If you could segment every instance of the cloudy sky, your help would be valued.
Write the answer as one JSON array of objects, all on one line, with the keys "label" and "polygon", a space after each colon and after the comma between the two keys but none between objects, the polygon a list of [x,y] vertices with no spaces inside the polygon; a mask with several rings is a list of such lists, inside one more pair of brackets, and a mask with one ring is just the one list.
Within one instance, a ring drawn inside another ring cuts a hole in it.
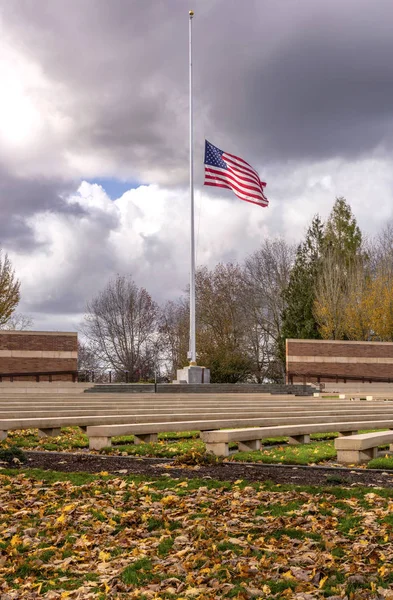
[{"label": "cloudy sky", "polygon": [[[189,279],[188,115],[188,10],[193,7],[195,136],[195,170],[197,263],[213,266],[220,261],[240,261],[268,237],[283,236],[292,241],[299,240],[314,213],[327,216],[337,195],[347,197],[362,229],[371,236],[393,217],[393,1],[387,0],[196,0],[190,5],[184,0],[0,0],[0,246],[10,257],[21,282],[22,301],[18,310],[33,317],[35,329],[72,330],[80,327],[86,303],[117,273],[130,275],[160,302],[180,296]],[[240,201],[229,191],[203,187],[203,139],[248,160],[267,182],[266,192],[271,204],[265,209]]]}]

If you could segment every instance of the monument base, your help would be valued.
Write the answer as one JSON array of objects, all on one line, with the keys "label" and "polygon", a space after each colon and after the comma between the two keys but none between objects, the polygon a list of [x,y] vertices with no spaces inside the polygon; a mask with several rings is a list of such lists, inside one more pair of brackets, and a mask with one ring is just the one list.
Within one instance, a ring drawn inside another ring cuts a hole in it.
[{"label": "monument base", "polygon": [[193,384],[210,384],[210,370],[204,367],[193,365],[191,365],[177,370],[177,379],[172,382],[175,384],[180,384],[184,383]]}]

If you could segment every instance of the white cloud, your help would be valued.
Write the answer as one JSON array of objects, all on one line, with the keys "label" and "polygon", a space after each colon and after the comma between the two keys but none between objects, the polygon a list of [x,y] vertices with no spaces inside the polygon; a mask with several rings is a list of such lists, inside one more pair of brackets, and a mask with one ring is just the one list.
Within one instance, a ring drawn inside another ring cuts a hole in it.
[{"label": "white cloud", "polygon": [[[190,261],[190,220],[188,189],[165,189],[156,185],[142,186],[130,190],[114,201],[110,200],[101,186],[83,182],[77,193],[68,198],[68,204],[79,204],[85,213],[79,215],[44,211],[28,219],[38,245],[32,253],[10,253],[18,276],[22,282],[22,310],[29,314],[35,313],[36,327],[51,324],[78,323],[82,316],[85,305],[116,273],[130,274],[139,286],[143,286],[160,302],[179,296],[188,284]],[[282,235],[291,241],[299,241],[312,217],[317,211],[325,219],[331,209],[335,196],[344,195],[351,204],[359,223],[367,234],[373,234],[392,216],[391,191],[393,184],[393,166],[384,160],[369,159],[351,164],[333,161],[290,169],[286,174],[276,178],[273,172],[268,174],[270,207],[264,209],[236,199],[231,193],[200,189],[196,191],[195,224],[197,263],[213,267],[220,261],[241,261],[267,238]]]},{"label": "white cloud", "polygon": [[[178,296],[189,280],[188,113],[187,9],[183,0],[112,3],[105,0],[86,0],[71,11],[61,2],[0,2],[0,173],[0,243],[9,253],[22,284],[22,311],[33,315],[37,327],[68,328],[80,320],[86,302],[117,273],[131,274],[139,286],[145,286],[158,301]],[[265,209],[238,200],[229,192],[197,187],[195,219],[198,263],[212,267],[220,261],[240,261],[265,239],[279,235],[298,242],[315,212],[327,217],[336,196],[346,196],[364,232],[374,234],[392,215],[392,123],[391,2],[381,1],[382,18],[375,19],[375,11],[369,2],[359,0],[333,1],[334,7],[306,0],[283,17],[281,7],[273,3],[250,0],[250,11],[239,11],[238,0],[199,0],[194,25],[195,181],[202,182],[204,136],[225,150],[242,156],[253,164],[268,183],[269,208]],[[80,180],[106,177],[146,183],[112,202],[101,187],[85,183],[72,195]]]}]

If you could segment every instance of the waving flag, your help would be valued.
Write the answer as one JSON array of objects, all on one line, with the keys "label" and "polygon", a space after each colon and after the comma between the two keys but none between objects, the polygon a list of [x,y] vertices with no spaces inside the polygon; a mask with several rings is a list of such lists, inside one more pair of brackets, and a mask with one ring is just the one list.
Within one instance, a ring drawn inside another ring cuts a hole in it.
[{"label": "waving flag", "polygon": [[216,147],[206,140],[205,143],[205,185],[214,186],[230,189],[241,199],[258,205],[264,207],[268,206],[269,202],[263,192],[266,183],[261,181],[256,170],[241,158],[225,152]]}]

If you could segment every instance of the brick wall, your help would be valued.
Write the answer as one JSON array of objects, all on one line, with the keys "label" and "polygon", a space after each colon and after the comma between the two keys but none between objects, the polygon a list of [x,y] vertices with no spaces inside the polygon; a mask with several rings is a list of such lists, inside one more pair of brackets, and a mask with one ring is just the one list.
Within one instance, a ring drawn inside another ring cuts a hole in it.
[{"label": "brick wall", "polygon": [[[63,332],[0,331],[0,374],[20,373],[18,377],[13,377],[14,380],[36,380],[36,376],[23,376],[22,373],[48,373],[58,371],[77,371],[77,333]],[[72,373],[51,376],[53,381],[73,381]],[[50,375],[40,375],[40,381],[48,380]],[[10,380],[10,377],[3,377],[2,380]]]},{"label": "brick wall", "polygon": [[320,340],[298,340],[288,339],[286,347],[287,375],[287,381],[300,382],[306,381],[311,382],[344,381],[348,377],[352,381],[362,381],[367,378],[376,380],[381,379],[393,379],[393,343],[387,342],[363,342]]}]

